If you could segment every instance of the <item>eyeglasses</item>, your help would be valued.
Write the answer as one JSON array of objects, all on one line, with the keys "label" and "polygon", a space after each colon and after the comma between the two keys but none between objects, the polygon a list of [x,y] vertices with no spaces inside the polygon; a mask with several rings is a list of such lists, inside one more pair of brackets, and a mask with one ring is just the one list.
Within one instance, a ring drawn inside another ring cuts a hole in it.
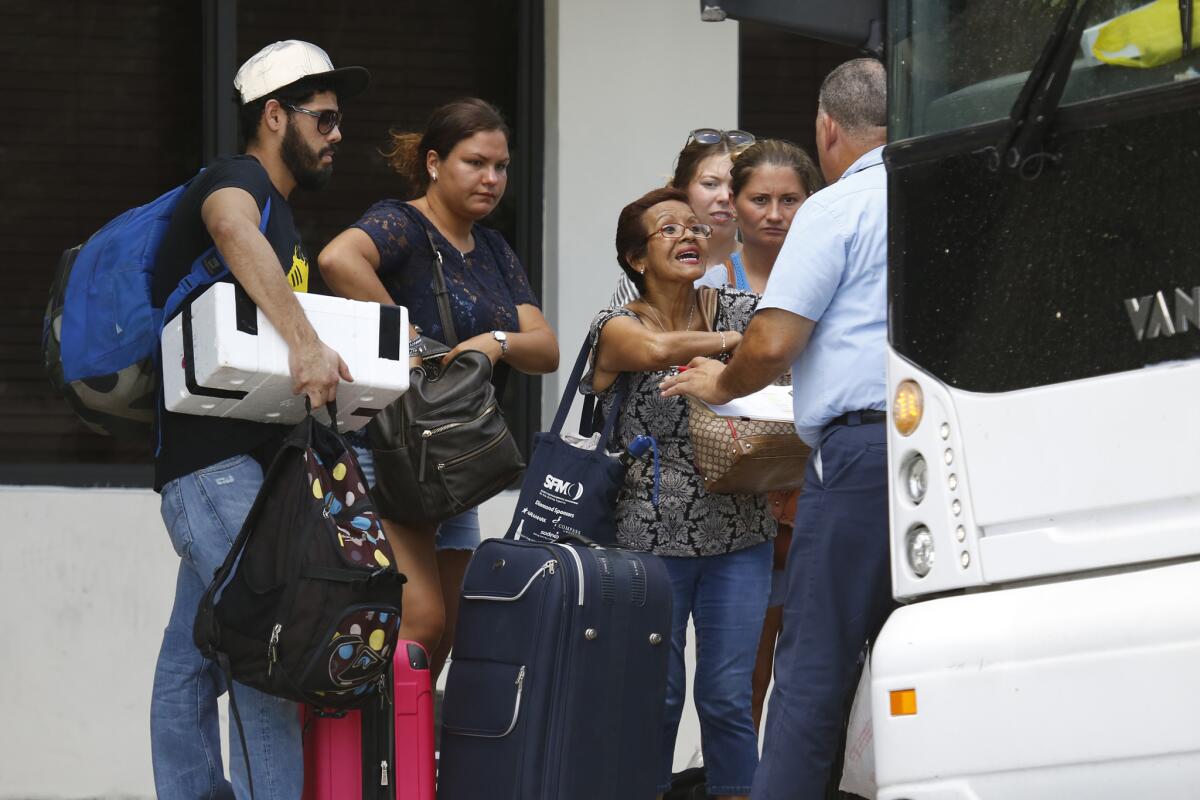
[{"label": "eyeglasses", "polygon": [[701,128],[690,131],[688,142],[694,141],[704,144],[715,144],[724,139],[730,144],[736,146],[747,145],[755,141],[755,136],[751,133],[741,130],[721,130],[713,128]]},{"label": "eyeglasses", "polygon": [[281,102],[280,104],[289,110],[316,118],[317,129],[320,134],[327,135],[340,125],[344,117],[339,110],[327,110],[317,111]]},{"label": "eyeglasses", "polygon": [[684,237],[685,231],[692,234],[695,238],[702,239],[706,239],[710,238],[712,231],[711,226],[702,223],[698,223],[688,226],[676,223],[668,223],[656,230],[646,237],[645,241],[648,241],[656,235],[661,234],[664,239],[678,239]]}]

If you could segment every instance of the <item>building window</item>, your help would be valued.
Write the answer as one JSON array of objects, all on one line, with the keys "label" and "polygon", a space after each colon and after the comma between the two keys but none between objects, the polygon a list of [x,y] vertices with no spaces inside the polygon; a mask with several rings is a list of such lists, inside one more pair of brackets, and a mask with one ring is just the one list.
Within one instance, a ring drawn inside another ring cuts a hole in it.
[{"label": "building window", "polygon": [[0,80],[10,111],[2,151],[5,168],[6,202],[0,205],[0,278],[4,286],[0,303],[0,482],[149,485],[149,442],[119,441],[88,431],[48,383],[42,365],[40,335],[50,284],[62,251],[79,243],[120,211],[145,203],[196,173],[201,161],[200,44],[195,35],[201,14],[196,4],[114,0],[104,3],[6,4],[0,15],[11,63],[20,67],[0,72]]},{"label": "building window", "polygon": [[815,40],[761,23],[739,22],[739,126],[761,138],[782,138],[801,146],[815,159],[815,119],[820,86],[825,76],[837,66],[862,54],[854,48]]}]

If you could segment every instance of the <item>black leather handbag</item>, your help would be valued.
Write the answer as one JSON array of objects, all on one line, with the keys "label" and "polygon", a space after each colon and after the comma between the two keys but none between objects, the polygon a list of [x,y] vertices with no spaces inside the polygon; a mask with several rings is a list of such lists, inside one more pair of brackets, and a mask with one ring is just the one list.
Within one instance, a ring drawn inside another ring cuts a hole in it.
[{"label": "black leather handbag", "polygon": [[377,480],[372,494],[381,517],[404,523],[439,523],[482,503],[519,479],[526,465],[504,419],[492,379],[492,362],[479,351],[462,351],[443,367],[440,360],[458,341],[451,314],[442,265],[442,255],[426,229],[434,259],[434,289],[443,330],[450,347],[436,343],[422,357],[422,364],[410,372],[410,387],[404,395],[375,416],[366,430],[374,457]]}]

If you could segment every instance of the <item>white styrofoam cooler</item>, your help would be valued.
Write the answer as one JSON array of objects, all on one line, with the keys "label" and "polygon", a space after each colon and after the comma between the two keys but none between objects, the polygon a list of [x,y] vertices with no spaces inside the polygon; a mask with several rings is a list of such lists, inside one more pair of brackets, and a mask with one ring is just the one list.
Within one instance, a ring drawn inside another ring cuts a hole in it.
[{"label": "white styrofoam cooler", "polygon": [[[229,282],[214,284],[163,328],[162,340],[164,404],[172,412],[280,423],[298,423],[305,415],[304,396],[293,395],[286,343],[242,290]],[[348,367],[354,382],[340,382],[337,394],[339,428],[344,431],[362,428],[373,415],[407,391],[409,383],[407,309],[400,307],[297,292],[296,297],[321,340],[338,352]]]}]

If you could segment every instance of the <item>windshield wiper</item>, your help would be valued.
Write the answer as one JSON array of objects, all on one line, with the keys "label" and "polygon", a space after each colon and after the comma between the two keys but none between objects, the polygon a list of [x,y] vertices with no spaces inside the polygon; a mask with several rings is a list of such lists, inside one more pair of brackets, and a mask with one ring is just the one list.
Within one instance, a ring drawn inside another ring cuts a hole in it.
[{"label": "windshield wiper", "polygon": [[1059,106],[1093,0],[1070,0],[1057,19],[1051,35],[1029,75],[1010,113],[1010,127],[1002,145],[992,153],[992,169],[999,169],[1001,165],[1028,179],[1036,178],[1040,173],[1045,160],[1058,161],[1059,155],[1045,152],[1042,147],[1046,132]]},{"label": "windshield wiper", "polygon": [[1186,58],[1191,55],[1193,48],[1193,24],[1192,20],[1193,16],[1193,0],[1179,0],[1180,18],[1182,41],[1182,57]]}]

